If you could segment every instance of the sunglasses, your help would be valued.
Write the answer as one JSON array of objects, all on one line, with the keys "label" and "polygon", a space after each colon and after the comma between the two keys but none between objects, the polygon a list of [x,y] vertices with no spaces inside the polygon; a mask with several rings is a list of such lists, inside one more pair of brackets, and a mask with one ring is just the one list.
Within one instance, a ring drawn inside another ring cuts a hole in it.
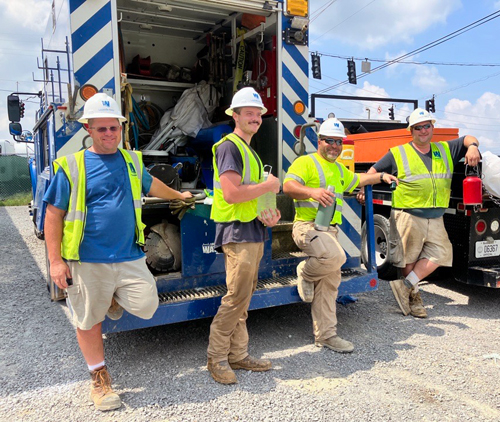
[{"label": "sunglasses", "polygon": [[121,126],[110,126],[108,127],[91,127],[91,129],[95,130],[99,133],[106,133],[108,130],[114,133],[119,131],[121,130]]},{"label": "sunglasses", "polygon": [[423,129],[429,130],[432,126],[431,124],[426,124],[424,125],[419,125],[413,126],[413,129],[417,131],[419,131]]},{"label": "sunglasses", "polygon": [[320,139],[330,145],[335,145],[339,146],[343,145],[343,140],[341,139],[323,138]]}]

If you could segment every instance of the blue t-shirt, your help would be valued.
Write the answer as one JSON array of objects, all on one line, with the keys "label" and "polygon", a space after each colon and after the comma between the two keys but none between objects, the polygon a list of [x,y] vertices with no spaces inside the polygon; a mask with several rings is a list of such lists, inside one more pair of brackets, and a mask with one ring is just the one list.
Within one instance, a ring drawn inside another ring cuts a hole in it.
[{"label": "blue t-shirt", "polygon": [[[83,240],[80,247],[79,255],[81,262],[107,263],[131,261],[141,258],[144,254],[136,242],[135,231],[135,217],[131,187],[125,160],[119,151],[113,154],[97,154],[87,150],[84,157],[87,179],[87,189],[86,198],[87,214]],[[63,170],[58,170],[42,200],[60,209],[67,211],[70,197],[70,184]],[[144,195],[149,192],[153,179],[147,171],[143,171],[142,188]]]}]

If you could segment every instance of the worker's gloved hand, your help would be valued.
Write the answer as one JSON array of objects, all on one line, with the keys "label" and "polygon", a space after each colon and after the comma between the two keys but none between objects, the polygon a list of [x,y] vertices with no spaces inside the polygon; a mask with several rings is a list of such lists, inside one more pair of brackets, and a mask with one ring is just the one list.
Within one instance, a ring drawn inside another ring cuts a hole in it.
[{"label": "worker's gloved hand", "polygon": [[194,209],[195,207],[195,199],[196,198],[192,197],[191,198],[187,198],[183,200],[180,200],[176,199],[171,201],[169,207],[173,215],[177,215],[179,219],[180,220],[181,220],[189,208]]}]

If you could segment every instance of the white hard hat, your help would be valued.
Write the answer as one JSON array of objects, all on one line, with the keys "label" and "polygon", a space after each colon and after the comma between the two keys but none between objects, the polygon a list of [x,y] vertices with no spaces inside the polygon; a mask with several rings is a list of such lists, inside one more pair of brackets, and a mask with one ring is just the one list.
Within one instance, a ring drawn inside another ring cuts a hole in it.
[{"label": "white hard hat", "polygon": [[117,118],[121,123],[128,120],[122,116],[119,106],[113,98],[104,93],[97,93],[87,100],[85,104],[83,116],[78,121],[81,123],[88,123],[88,119],[101,118]]},{"label": "white hard hat", "polygon": [[233,110],[234,108],[247,107],[257,107],[261,109],[263,114],[267,113],[267,109],[264,105],[260,96],[252,87],[246,87],[241,89],[237,92],[234,95],[230,106],[225,112],[227,115],[232,116]]},{"label": "white hard hat", "polygon": [[332,137],[337,137],[344,138],[346,137],[344,127],[342,123],[338,119],[334,118],[329,118],[323,122],[320,127],[318,134],[319,136]]},{"label": "white hard hat", "polygon": [[408,123],[409,123],[407,130],[410,130],[411,127],[419,123],[426,121],[431,121],[433,125],[435,124],[436,120],[429,112],[424,109],[420,108],[417,108],[410,114]]}]

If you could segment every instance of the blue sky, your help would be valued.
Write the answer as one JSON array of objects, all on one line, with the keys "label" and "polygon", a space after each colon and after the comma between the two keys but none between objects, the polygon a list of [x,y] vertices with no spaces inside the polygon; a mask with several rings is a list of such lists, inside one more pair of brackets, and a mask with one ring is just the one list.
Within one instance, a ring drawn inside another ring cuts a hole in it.
[{"label": "blue sky", "polygon": [[[408,59],[418,62],[497,64],[499,66],[480,67],[404,64],[393,65],[359,80],[357,85],[345,85],[327,92],[332,94],[406,98],[418,100],[423,107],[426,100],[436,94],[436,115],[439,127],[459,127],[461,135],[470,134],[479,138],[482,151],[489,150],[500,155],[500,50],[498,38],[500,31],[500,17]],[[310,92],[314,93],[346,80],[347,64],[345,58],[334,58],[327,55],[348,57],[389,60],[407,53],[453,32],[500,9],[500,0],[335,0],[310,0],[311,15],[310,34],[310,50],[321,54],[322,80],[310,80]],[[40,79],[36,58],[40,56],[40,39],[44,31],[50,9],[51,0],[0,0],[1,39],[0,56],[0,95],[0,139],[12,139],[8,132],[8,122],[6,110],[6,96],[17,89],[28,92],[40,90],[39,84],[32,81],[32,72]],[[387,119],[389,103],[369,102],[330,101],[317,103],[317,117],[325,117],[331,110],[340,118],[367,118],[369,108],[371,118]],[[33,126],[37,100],[33,99],[27,103],[26,117],[22,122],[24,128],[29,129]],[[411,110],[409,105],[396,105],[395,115],[397,120],[404,120]],[[361,60],[356,60],[357,72],[361,74]],[[372,68],[382,63],[372,61]]]}]

